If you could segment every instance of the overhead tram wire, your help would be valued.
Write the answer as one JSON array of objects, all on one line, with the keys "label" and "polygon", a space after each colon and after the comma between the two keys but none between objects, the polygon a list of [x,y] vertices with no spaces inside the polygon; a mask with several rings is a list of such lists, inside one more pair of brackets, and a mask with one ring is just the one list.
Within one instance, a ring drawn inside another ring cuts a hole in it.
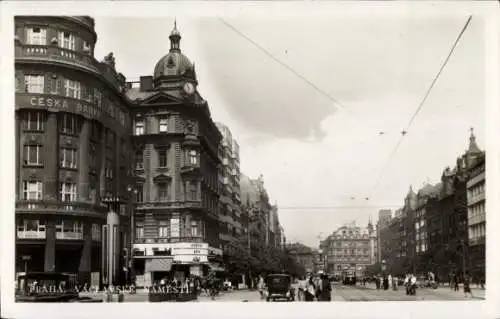
[{"label": "overhead tram wire", "polygon": [[397,205],[348,205],[326,206],[278,206],[279,211],[280,210],[322,210],[343,209],[362,209],[385,208],[393,208],[400,207],[403,205],[399,204]]},{"label": "overhead tram wire", "polygon": [[[406,127],[402,132],[408,132],[413,123],[423,107],[436,83],[454,52],[458,44],[464,33],[468,27],[472,18],[472,15],[470,15],[467,20],[465,24],[462,28],[453,45],[450,51],[430,85],[424,96],[422,100],[419,104],[416,110],[410,119]],[[379,184],[392,163],[395,156],[399,150],[404,138],[407,134],[402,134],[398,142],[392,152],[386,164],[379,175],[373,188],[370,193],[371,193],[370,199],[374,194],[374,193],[378,188]]]},{"label": "overhead tram wire", "polygon": [[[274,61],[282,66],[293,74],[297,77],[302,80],[316,91],[325,97],[332,102],[338,109],[343,111],[359,121],[359,119],[334,97],[319,87],[311,81],[288,65],[280,60],[269,51],[263,47],[251,38],[240,31],[235,27],[219,16],[219,19],[224,25],[243,38],[249,42],[257,48]],[[362,124],[366,126],[366,122]]]}]

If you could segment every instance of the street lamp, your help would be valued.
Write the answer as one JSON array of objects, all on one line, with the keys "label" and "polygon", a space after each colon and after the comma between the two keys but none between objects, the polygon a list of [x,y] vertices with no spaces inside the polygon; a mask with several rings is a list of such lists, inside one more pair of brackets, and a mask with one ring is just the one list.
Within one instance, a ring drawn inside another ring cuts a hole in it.
[{"label": "street lamp", "polygon": [[133,278],[132,269],[133,271],[133,260],[132,255],[133,245],[135,241],[135,233],[134,229],[135,225],[134,226],[135,220],[135,206],[138,192],[138,189],[133,187],[132,185],[128,185],[127,188],[128,193],[131,194],[133,193],[133,196],[129,197],[132,200],[129,200],[130,233],[130,241],[129,246],[128,259],[126,267],[128,267],[128,279],[130,284],[132,284]]}]

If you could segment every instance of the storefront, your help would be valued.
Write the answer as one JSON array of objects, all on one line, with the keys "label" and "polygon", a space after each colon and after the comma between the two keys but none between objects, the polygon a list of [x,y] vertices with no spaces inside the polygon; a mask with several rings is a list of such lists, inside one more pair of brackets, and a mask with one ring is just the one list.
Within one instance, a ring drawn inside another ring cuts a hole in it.
[{"label": "storefront", "polygon": [[159,281],[164,278],[168,280],[176,279],[182,281],[189,276],[203,276],[205,273],[204,265],[208,265],[209,247],[207,243],[156,243],[154,244],[135,244],[133,249],[134,261],[134,268],[136,275],[136,284],[138,287],[147,286]]}]

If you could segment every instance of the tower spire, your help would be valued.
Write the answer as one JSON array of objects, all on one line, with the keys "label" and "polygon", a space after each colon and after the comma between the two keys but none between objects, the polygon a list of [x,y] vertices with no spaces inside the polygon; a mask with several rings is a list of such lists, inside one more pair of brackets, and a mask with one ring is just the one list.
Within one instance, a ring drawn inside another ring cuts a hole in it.
[{"label": "tower spire", "polygon": [[174,21],[174,27],[170,34],[169,38],[171,42],[171,46],[170,51],[176,51],[180,52],[180,43],[181,37],[180,33],[177,28],[176,18]]},{"label": "tower spire", "polygon": [[470,153],[479,153],[481,152],[478,146],[477,147],[476,138],[474,133],[474,129],[472,126],[470,129],[469,146],[467,152]]}]

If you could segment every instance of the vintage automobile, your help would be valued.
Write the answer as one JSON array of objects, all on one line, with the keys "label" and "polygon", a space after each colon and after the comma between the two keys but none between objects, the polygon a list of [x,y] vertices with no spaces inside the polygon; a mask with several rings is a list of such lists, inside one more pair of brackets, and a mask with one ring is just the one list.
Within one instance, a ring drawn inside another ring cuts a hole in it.
[{"label": "vintage automobile", "polygon": [[17,285],[15,298],[16,302],[93,302],[92,298],[80,298],[77,290],[69,275],[60,273],[50,272],[27,272],[19,275],[17,279]]},{"label": "vintage automobile", "polygon": [[278,299],[284,299],[288,301],[295,301],[295,291],[292,285],[292,280],[291,276],[284,274],[271,274],[266,277],[266,281],[267,291],[266,301],[274,301]]}]

